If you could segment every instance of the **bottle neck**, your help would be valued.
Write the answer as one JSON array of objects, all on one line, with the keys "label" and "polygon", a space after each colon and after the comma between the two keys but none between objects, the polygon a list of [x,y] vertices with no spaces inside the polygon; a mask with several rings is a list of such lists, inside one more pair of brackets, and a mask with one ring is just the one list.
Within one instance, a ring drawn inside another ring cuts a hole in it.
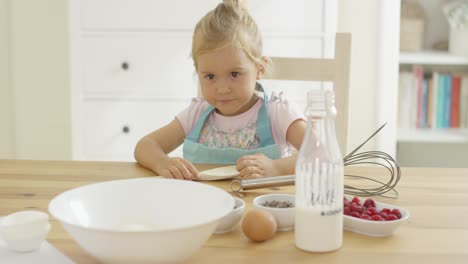
[{"label": "bottle neck", "polygon": [[306,121],[307,127],[310,131],[314,135],[319,139],[322,139],[327,136],[335,136],[335,134],[334,119],[328,116],[308,116]]},{"label": "bottle neck", "polygon": [[307,107],[305,113],[307,120],[307,128],[304,142],[306,142],[310,145],[315,146],[315,150],[309,150],[313,152],[324,152],[329,153],[328,157],[332,159],[341,159],[341,154],[338,145],[336,136],[334,120],[335,120],[336,114],[334,95],[333,91],[317,90],[308,92],[308,98]]},{"label": "bottle neck", "polygon": [[333,159],[342,159],[341,155],[337,141],[334,120],[334,116],[326,115],[308,115],[306,123],[306,133],[304,142],[306,141],[314,147],[314,151],[321,152],[325,152],[329,153],[326,156]]}]

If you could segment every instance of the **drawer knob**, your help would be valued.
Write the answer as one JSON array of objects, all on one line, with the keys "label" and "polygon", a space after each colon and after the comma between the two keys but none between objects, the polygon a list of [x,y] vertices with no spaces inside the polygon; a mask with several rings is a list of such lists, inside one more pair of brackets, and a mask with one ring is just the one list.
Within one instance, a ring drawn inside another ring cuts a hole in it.
[{"label": "drawer knob", "polygon": [[129,68],[129,63],[127,62],[122,62],[121,67],[123,70],[128,70]]},{"label": "drawer knob", "polygon": [[122,131],[123,133],[127,134],[131,131],[130,130],[129,126],[123,126]]}]

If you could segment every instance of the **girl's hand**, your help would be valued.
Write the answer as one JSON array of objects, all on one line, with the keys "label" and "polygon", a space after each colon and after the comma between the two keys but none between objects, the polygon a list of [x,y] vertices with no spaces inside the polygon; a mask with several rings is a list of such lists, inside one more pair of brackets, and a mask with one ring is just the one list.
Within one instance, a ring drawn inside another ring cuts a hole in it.
[{"label": "girl's hand", "polygon": [[240,178],[258,178],[267,176],[272,176],[279,175],[280,171],[277,167],[275,161],[269,158],[262,154],[259,153],[254,155],[249,155],[243,156],[239,158],[236,164],[236,168],[240,173]]},{"label": "girl's hand", "polygon": [[194,180],[198,179],[198,172],[194,165],[187,160],[177,157],[172,158],[168,157],[157,167],[156,172],[159,176],[162,176],[166,178],[181,179],[190,180]]}]

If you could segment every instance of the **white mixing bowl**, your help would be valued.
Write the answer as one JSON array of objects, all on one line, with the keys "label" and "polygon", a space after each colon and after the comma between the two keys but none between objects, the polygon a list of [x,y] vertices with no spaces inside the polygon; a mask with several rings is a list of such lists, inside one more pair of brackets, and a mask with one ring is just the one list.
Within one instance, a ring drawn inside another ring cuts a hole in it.
[{"label": "white mixing bowl", "polygon": [[165,179],[144,178],[140,179],[118,180],[88,185],[67,191],[54,198],[49,205],[49,211],[51,215],[60,221],[64,227],[83,249],[103,262],[110,263],[166,263],[179,262],[188,258],[204,244],[217,227],[219,220],[232,211],[234,204],[234,198],[223,190],[206,184],[190,181]]}]

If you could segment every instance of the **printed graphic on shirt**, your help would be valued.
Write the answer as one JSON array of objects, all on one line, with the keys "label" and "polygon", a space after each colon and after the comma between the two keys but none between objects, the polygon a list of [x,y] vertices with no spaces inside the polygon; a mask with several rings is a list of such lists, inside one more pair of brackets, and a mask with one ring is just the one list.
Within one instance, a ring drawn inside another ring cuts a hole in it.
[{"label": "printed graphic on shirt", "polygon": [[250,123],[246,128],[238,129],[231,129],[227,131],[221,131],[217,129],[213,125],[208,118],[203,127],[199,139],[199,143],[205,145],[209,147],[220,148],[226,148],[249,149],[255,149],[260,148],[260,143],[256,133],[257,127],[257,122]]}]

